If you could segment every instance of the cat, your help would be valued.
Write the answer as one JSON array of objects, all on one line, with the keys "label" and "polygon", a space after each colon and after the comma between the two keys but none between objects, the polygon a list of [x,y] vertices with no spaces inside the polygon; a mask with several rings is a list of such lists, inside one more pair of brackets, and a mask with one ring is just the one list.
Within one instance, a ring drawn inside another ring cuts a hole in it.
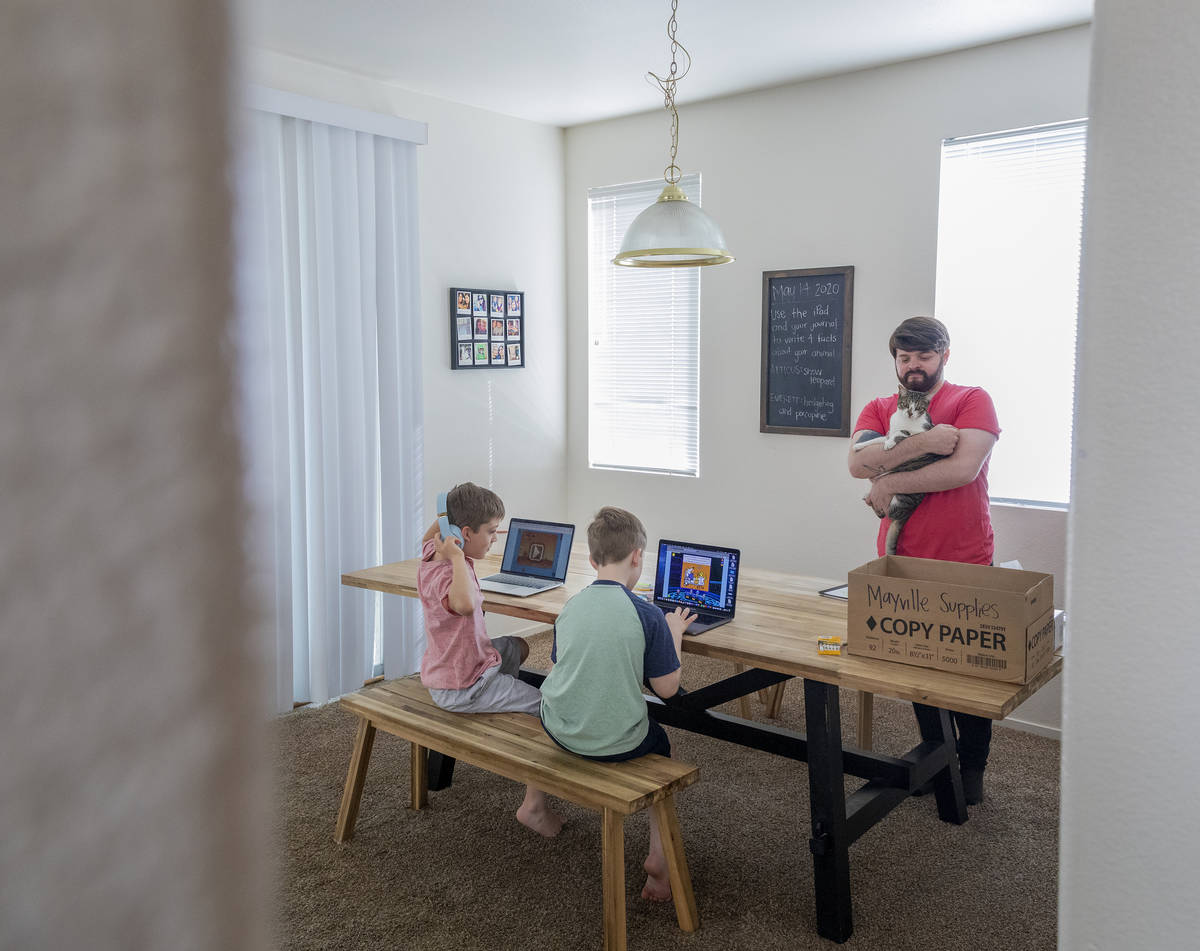
[{"label": "cat", "polygon": [[[930,430],[933,424],[928,412],[930,395],[900,386],[897,408],[890,418],[888,433],[884,435],[871,431],[864,431],[854,447],[856,452],[871,445],[882,443],[884,450],[890,450],[906,437]],[[898,540],[905,523],[924,497],[926,493],[897,493],[892,498],[887,514],[891,521],[885,541],[885,553],[892,555],[896,554]],[[926,453],[892,467],[887,471],[896,472],[911,471],[946,457],[931,453]]]}]

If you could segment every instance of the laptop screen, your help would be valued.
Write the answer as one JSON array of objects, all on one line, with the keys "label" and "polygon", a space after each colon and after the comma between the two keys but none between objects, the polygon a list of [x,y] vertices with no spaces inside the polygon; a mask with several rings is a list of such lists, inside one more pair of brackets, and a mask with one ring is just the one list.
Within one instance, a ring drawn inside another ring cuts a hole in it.
[{"label": "laptop screen", "polygon": [[702,613],[732,618],[735,609],[740,550],[667,540],[660,540],[655,585],[655,603],[668,610],[678,607],[687,607]]},{"label": "laptop screen", "polygon": [[571,524],[511,518],[509,523],[508,534],[501,568],[503,572],[562,581],[566,575],[575,528]]}]

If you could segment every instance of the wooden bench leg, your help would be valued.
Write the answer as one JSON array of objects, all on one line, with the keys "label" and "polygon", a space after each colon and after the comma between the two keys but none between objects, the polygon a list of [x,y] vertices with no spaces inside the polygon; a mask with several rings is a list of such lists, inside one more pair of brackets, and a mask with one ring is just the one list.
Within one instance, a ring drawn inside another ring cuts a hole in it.
[{"label": "wooden bench leg", "polygon": [[603,946],[606,951],[626,951],[626,906],[624,864],[624,815],[606,808],[602,814],[602,884],[603,906]]},{"label": "wooden bench leg", "polygon": [[342,842],[352,838],[357,817],[376,730],[372,723],[365,717],[361,717],[349,767],[335,831],[335,841]]},{"label": "wooden bench leg", "polygon": [[873,746],[873,694],[859,689],[857,701],[858,726],[857,731],[858,747],[863,750],[871,750]]},{"label": "wooden bench leg", "polygon": [[424,809],[428,802],[428,750],[414,743],[410,743],[411,767],[410,771],[411,779],[411,790],[410,807],[415,810]]},{"label": "wooden bench leg", "polygon": [[690,874],[686,860],[681,833],[672,796],[667,796],[653,805],[657,816],[660,834],[667,863],[672,894],[679,926],[684,932],[695,932],[699,927],[699,917]]}]

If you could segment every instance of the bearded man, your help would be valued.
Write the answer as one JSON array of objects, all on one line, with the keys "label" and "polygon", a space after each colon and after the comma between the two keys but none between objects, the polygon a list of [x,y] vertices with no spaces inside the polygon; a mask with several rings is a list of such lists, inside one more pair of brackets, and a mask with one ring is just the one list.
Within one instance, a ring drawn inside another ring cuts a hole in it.
[{"label": "bearded man", "polygon": [[[944,380],[944,371],[950,356],[948,331],[939,319],[917,315],[901,322],[888,341],[897,378],[904,388],[930,394],[929,413],[933,428],[906,438],[887,451],[879,443],[854,451],[858,440],[887,432],[898,401],[897,394],[872,400],[859,415],[849,453],[848,468],[853,477],[872,480],[866,502],[881,519],[877,539],[878,554],[884,556],[889,520],[886,516],[892,497],[898,493],[925,493],[925,497],[910,515],[899,537],[897,555],[988,565],[993,563],[994,545],[987,480],[988,461],[1000,430],[991,397],[982,388],[957,385]],[[986,718],[953,712],[966,803],[975,805],[983,800],[983,774],[990,748],[992,721]],[[892,471],[904,463],[926,453],[943,457],[913,471]],[[915,703],[919,718],[931,709]]]}]

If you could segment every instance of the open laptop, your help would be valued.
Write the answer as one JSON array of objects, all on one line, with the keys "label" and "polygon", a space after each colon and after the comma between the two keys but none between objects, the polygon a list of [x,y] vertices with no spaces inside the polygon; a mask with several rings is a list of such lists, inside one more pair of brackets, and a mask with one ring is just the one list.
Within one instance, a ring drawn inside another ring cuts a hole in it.
[{"label": "open laptop", "polygon": [[481,579],[479,583],[483,590],[520,597],[530,596],[562,585],[566,575],[575,526],[571,524],[512,518],[509,525],[505,549],[500,572]]},{"label": "open laptop", "polygon": [[683,632],[687,635],[696,635],[729,622],[734,618],[740,557],[738,549],[667,540],[660,540],[659,544],[653,602],[667,613],[681,606],[695,611],[697,616]]}]

